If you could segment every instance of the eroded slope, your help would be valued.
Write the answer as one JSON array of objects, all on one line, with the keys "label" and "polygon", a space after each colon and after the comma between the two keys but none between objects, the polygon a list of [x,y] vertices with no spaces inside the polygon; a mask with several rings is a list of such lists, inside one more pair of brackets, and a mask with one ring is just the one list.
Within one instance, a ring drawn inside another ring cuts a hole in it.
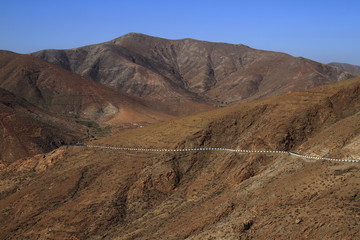
[{"label": "eroded slope", "polygon": [[78,124],[74,121],[50,114],[5,90],[0,88],[0,169],[17,160],[35,155],[41,153],[50,151],[65,144],[70,144],[88,138],[87,128]]},{"label": "eroded slope", "polygon": [[[82,147],[63,147],[50,154],[63,157],[54,157],[51,166],[35,171],[39,160],[31,159],[25,167],[15,163],[2,170],[2,182],[12,182],[13,191],[2,191],[0,203],[1,215],[1,231],[6,238],[98,239],[268,239],[359,239],[359,189],[360,179],[358,163],[342,163],[326,161],[306,160],[288,155],[246,154],[198,151],[179,153],[152,153],[115,151]],[[315,155],[342,158],[349,157],[359,159],[360,129],[360,78],[254,103],[247,103],[129,131],[96,141],[91,144],[159,148],[223,147],[239,149],[256,149],[285,150]]]},{"label": "eroded slope", "polygon": [[[303,58],[296,58],[286,54],[253,49],[244,45],[205,42],[192,39],[170,40],[148,36],[141,34],[131,33],[108,42],[69,50],[46,50],[34,53],[32,55],[56,64],[90,79],[122,90],[133,96],[138,96],[145,100],[147,104],[158,109],[172,114],[185,115],[201,109],[195,107],[188,110],[193,104],[208,103],[221,106],[246,101],[281,95],[289,92],[298,91],[350,78],[355,76],[338,68],[322,64]],[[187,108],[177,109],[182,105],[188,105]]]},{"label": "eroded slope", "polygon": [[0,86],[16,95],[45,110],[71,117],[82,118],[96,121],[100,123],[118,123],[142,121],[151,123],[171,118],[169,115],[155,111],[145,106],[140,100],[127,95],[126,93],[98,84],[69,71],[31,56],[4,51],[0,51]]},{"label": "eroded slope", "polygon": [[331,62],[333,63],[329,63],[329,65],[334,66],[339,68],[353,73],[359,75],[360,73],[360,66],[344,63],[341,63]]}]

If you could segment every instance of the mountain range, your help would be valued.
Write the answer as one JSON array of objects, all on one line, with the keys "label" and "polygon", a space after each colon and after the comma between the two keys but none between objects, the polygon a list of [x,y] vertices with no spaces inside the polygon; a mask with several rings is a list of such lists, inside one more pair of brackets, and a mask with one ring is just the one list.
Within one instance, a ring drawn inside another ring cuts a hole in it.
[{"label": "mountain range", "polygon": [[[96,82],[122,90],[131,95],[143,98],[150,107],[168,114],[180,116],[189,114],[188,110],[193,103],[209,104],[215,106],[222,106],[240,102],[260,99],[271,96],[276,96],[354,77],[354,75],[334,67],[302,58],[297,58],[282,53],[258,50],[242,45],[237,45],[199,41],[191,39],[173,40],[158,38],[136,33],[131,33],[108,42],[69,50],[46,50],[30,54],[81,75]],[[193,107],[190,112],[194,113]]]},{"label": "mountain range", "polygon": [[[358,226],[360,203],[359,193],[360,99],[360,79],[353,70],[324,64],[282,53],[252,49],[248,46],[207,42],[191,39],[171,40],[131,33],[108,42],[67,50],[45,50],[26,55],[0,50],[0,237],[6,239],[246,239],[359,239],[360,234]],[[251,149],[252,153],[206,150],[202,148]],[[337,159],[355,159],[356,161],[330,161],[318,157]],[[188,151],[144,151],[144,149],[167,149]],[[295,153],[314,157],[304,159]],[[259,151],[285,151],[281,153]]]},{"label": "mountain range", "polygon": [[334,66],[344,70],[347,71],[354,73],[359,75],[360,73],[360,66],[344,63],[339,63],[334,62],[327,64],[333,66]]}]

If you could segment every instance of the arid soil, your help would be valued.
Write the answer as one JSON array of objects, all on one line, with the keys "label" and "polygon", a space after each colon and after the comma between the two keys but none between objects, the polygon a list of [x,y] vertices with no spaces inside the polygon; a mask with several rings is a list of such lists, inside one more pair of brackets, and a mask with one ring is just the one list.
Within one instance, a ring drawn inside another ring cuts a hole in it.
[{"label": "arid soil", "polygon": [[78,141],[82,141],[88,137],[87,128],[77,123],[73,120],[49,113],[37,107],[5,90],[0,88],[0,168],[3,168],[15,161],[27,157],[31,157],[37,154],[51,151],[65,144],[75,143]]},{"label": "arid soil", "polygon": [[[289,155],[249,154],[203,151],[172,153],[131,152],[89,148],[82,146],[64,146],[50,153],[16,161],[0,169],[0,230],[2,239],[359,239],[360,203],[360,184],[359,163],[346,163],[303,159]],[[89,143],[98,145],[163,148],[222,147],[240,149],[286,150],[319,156],[360,159],[360,79],[357,78],[305,91],[251,103],[245,103],[145,127],[126,131]]]},{"label": "arid soil", "polygon": [[[152,123],[170,119],[172,117],[164,113],[158,112],[145,106],[141,100],[118,90],[113,89],[86,79],[76,74],[55,65],[31,56],[4,51],[0,51],[0,87],[9,91],[35,105],[47,111],[63,115],[67,117],[85,119],[95,121],[101,124],[111,123],[111,124],[141,121]],[[205,110],[210,108],[208,106]]]}]

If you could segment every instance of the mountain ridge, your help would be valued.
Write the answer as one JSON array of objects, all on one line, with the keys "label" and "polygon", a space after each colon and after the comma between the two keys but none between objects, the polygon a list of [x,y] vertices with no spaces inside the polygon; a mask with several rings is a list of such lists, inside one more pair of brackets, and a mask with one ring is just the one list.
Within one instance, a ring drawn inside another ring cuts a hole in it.
[{"label": "mountain ridge", "polygon": [[111,121],[116,122],[125,122],[142,121],[155,122],[171,118],[164,113],[160,113],[148,108],[138,99],[118,90],[112,89],[84,78],[76,74],[32,56],[18,54],[5,51],[0,51],[0,87],[5,89],[48,111],[55,112],[68,116],[83,118],[104,123]]},{"label": "mountain ridge", "polygon": [[207,42],[189,39],[171,40],[134,33],[130,33],[110,41],[69,50],[45,50],[33,53],[32,55],[61,66],[92,80],[116,88],[121,89],[131,95],[142,98],[150,105],[159,109],[163,108],[167,111],[171,111],[180,99],[192,102],[196,102],[219,106],[284,94],[288,92],[301,90],[354,77],[354,75],[333,67],[302,58],[296,58],[287,54],[253,49],[245,45]]},{"label": "mountain ridge", "polygon": [[328,64],[328,65],[334,66],[347,71],[352,72],[358,75],[360,75],[360,66],[346,63],[341,63],[333,62]]},{"label": "mountain ridge", "polygon": [[[360,78],[347,79],[355,75],[334,67],[280,53],[258,50],[242,45],[203,42],[191,39],[168,40],[132,33],[108,42],[69,50],[47,50],[31,54],[41,58],[0,51],[0,231],[5,239],[228,239],[360,239],[358,224],[360,167],[358,162],[339,162],[317,159],[298,158],[295,154],[244,153],[224,151],[199,151],[195,149],[217,147],[223,148],[293,152],[326,158],[349,159],[360,159]],[[86,118],[104,124],[115,124],[144,120],[157,123],[134,129],[126,129],[98,139],[86,139],[91,134],[87,127],[77,124]],[[158,152],[132,151],[113,149],[108,146],[142,149],[194,149],[193,151]],[[30,153],[23,150],[27,145],[36,146],[36,151]],[[4,161],[5,154],[16,156]],[[105,148],[90,148],[91,144]],[[82,98],[72,98],[76,94]]]}]

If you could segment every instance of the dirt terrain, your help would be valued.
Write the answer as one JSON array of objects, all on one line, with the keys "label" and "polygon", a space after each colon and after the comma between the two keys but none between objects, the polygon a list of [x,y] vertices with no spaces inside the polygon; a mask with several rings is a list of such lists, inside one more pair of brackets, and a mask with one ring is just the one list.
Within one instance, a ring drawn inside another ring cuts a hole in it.
[{"label": "dirt terrain", "polygon": [[31,56],[4,51],[0,51],[0,87],[9,91],[46,111],[59,114],[68,117],[95,121],[100,124],[109,124],[124,123],[140,121],[151,123],[170,119],[172,116],[156,111],[145,106],[141,100],[118,90],[113,89],[86,79],[76,74],[55,65]]},{"label": "dirt terrain", "polygon": [[[2,239],[360,239],[360,201],[360,185],[359,163],[337,162],[304,159],[289,155],[247,154],[213,151],[198,151],[173,153],[137,152],[90,148],[82,146],[63,146],[47,154],[42,154],[26,160],[16,161],[0,170],[0,230]],[[283,150],[318,156],[360,159],[360,78],[358,78],[265,100],[240,104],[208,112],[127,131],[87,143],[96,145],[150,148],[172,148],[221,147],[237,149]]]},{"label": "dirt terrain", "polygon": [[0,169],[17,160],[27,157],[31,157],[38,153],[48,152],[65,144],[75,143],[78,141],[82,141],[88,137],[88,129],[81,125],[70,119],[60,117],[49,113],[37,107],[5,90],[0,88]]},{"label": "dirt terrain", "polygon": [[69,71],[34,57],[0,50],[0,164],[5,166],[14,161],[51,151],[63,145],[74,143],[80,140],[103,134],[110,129],[101,130],[108,125],[116,126],[120,129],[125,128],[132,128],[170,119],[174,117],[154,110],[145,106],[140,99],[135,98],[116,90],[91,81]]}]

